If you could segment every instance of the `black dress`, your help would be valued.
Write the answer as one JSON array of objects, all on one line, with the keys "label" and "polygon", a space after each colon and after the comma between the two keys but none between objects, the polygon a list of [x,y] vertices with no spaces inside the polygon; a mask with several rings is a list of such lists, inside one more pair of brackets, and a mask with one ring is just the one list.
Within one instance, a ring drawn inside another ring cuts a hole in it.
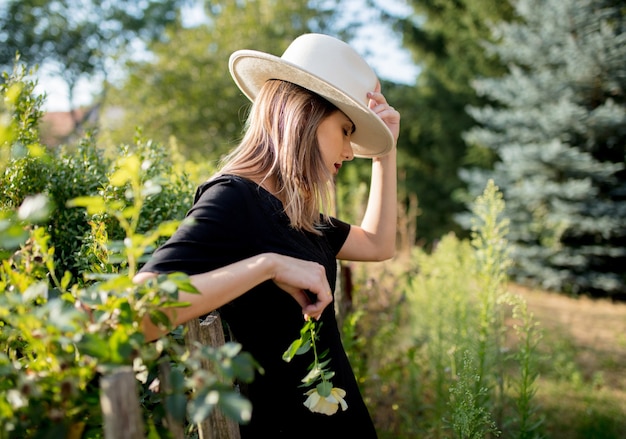
[{"label": "black dress", "polygon": [[[237,342],[258,361],[264,370],[264,375],[258,374],[244,392],[253,405],[252,419],[249,424],[241,427],[242,438],[372,438],[376,438],[376,433],[341,342],[333,305],[327,306],[322,316],[318,352],[329,350],[330,366],[336,374],[332,380],[334,386],[345,390],[348,409],[331,415],[312,413],[304,405],[306,389],[299,387],[313,358],[312,352],[297,356],[289,363],[282,361],[282,355],[292,341],[298,338],[303,322],[301,307],[294,299],[268,280],[219,309],[220,315],[228,324]],[[170,239],[156,251],[142,271],[163,273],[181,271],[191,275],[206,272],[261,253],[272,252],[320,263],[325,267],[329,284],[334,292],[336,276],[336,255],[347,238],[350,226],[335,219],[323,231],[323,236],[293,230],[280,201],[270,193],[248,179],[232,175],[225,175],[205,183],[198,188],[193,206],[187,215],[195,220],[191,225],[182,225]]]}]

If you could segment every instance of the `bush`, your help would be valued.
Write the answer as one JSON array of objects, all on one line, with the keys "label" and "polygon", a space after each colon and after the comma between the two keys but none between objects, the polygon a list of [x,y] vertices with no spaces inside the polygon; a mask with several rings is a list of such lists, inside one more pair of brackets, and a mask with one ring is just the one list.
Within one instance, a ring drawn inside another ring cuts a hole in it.
[{"label": "bush", "polygon": [[[92,270],[97,263],[90,253],[90,247],[94,245],[92,225],[99,223],[105,224],[104,235],[114,241],[123,239],[124,232],[114,218],[97,215],[93,217],[86,215],[84,209],[67,209],[67,202],[79,196],[98,195],[107,200],[124,200],[124,209],[129,203],[123,189],[109,184],[109,177],[118,170],[117,162],[105,159],[102,152],[98,150],[94,137],[87,136],[75,148],[65,147],[42,158],[29,155],[11,160],[0,178],[0,186],[4,188],[0,198],[0,208],[15,209],[29,196],[46,193],[52,205],[52,211],[47,221],[42,224],[50,234],[51,246],[55,248],[58,274],[70,271],[75,278],[86,270]],[[138,141],[134,146],[122,145],[113,153],[121,159],[132,154],[137,155],[145,169],[143,173],[144,183],[151,182],[154,192],[146,195],[137,226],[137,232],[144,233],[156,227],[162,222],[183,218],[191,203],[192,186],[186,174],[172,174],[172,160],[164,146],[148,141]]]},{"label": "bush", "polygon": [[[38,103],[31,95],[34,85],[24,79],[25,71],[19,69],[1,85],[6,107],[0,108],[1,184],[0,226],[0,438],[103,437],[103,419],[127,414],[115,413],[116,407],[102,409],[100,381],[120,371],[130,370],[140,388],[141,413],[150,437],[167,437],[174,426],[186,427],[188,434],[217,407],[238,422],[246,422],[250,415],[250,404],[234,390],[233,381],[250,382],[256,367],[252,358],[233,342],[220,347],[182,344],[182,327],[155,343],[147,343],[141,330],[141,322],[148,318],[166,330],[173,330],[162,309],[187,306],[178,302],[178,290],[194,291],[186,276],[179,273],[158,277],[138,286],[131,281],[143,256],[175,230],[177,221],[163,221],[168,217],[179,217],[190,201],[185,176],[167,174],[168,162],[162,150],[149,142],[138,142],[139,155],[129,147],[121,147],[122,155],[114,164],[100,157],[91,138],[84,139],[73,151],[70,147],[52,155],[42,152],[37,137]],[[111,234],[125,243],[116,247],[108,238]],[[77,246],[87,236],[86,244]],[[125,394],[135,393],[126,387]]]}]

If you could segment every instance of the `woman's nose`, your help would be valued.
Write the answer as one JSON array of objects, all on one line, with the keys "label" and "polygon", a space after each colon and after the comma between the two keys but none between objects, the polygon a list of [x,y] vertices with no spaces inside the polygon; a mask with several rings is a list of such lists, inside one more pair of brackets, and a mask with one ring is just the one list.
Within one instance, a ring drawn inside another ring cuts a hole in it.
[{"label": "woman's nose", "polygon": [[344,146],[343,155],[344,156],[346,161],[349,161],[353,160],[354,156],[354,154],[351,142],[346,142],[346,145]]}]

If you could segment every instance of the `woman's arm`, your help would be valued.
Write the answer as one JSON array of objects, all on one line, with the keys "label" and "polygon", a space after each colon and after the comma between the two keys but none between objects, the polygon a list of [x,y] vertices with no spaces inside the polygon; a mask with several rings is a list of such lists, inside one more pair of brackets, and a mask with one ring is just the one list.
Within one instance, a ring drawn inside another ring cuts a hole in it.
[{"label": "woman's arm", "polygon": [[[364,217],[360,226],[352,226],[346,241],[337,256],[340,259],[360,261],[379,261],[391,258],[395,252],[397,213],[397,190],[396,151],[395,147],[390,153],[382,157],[373,159],[369,198]],[[370,107],[383,121],[390,129],[396,142],[399,132],[400,115],[393,107],[389,106],[379,87],[376,91],[370,94]]]},{"label": "woman's arm", "polygon": [[[282,289],[292,296],[301,306],[305,317],[319,318],[323,310],[332,300],[331,290],[327,280],[324,267],[319,264],[273,253],[264,253],[209,272],[190,276],[190,281],[201,294],[179,291],[179,301],[190,303],[190,306],[165,310],[173,325],[176,326],[206,314],[235,299],[261,283],[271,279]],[[142,328],[147,340],[153,340],[162,335],[162,331],[146,317],[142,323]],[[156,273],[143,272],[135,276],[134,281],[139,284],[156,275]],[[304,290],[317,295],[317,301],[312,304]]]}]

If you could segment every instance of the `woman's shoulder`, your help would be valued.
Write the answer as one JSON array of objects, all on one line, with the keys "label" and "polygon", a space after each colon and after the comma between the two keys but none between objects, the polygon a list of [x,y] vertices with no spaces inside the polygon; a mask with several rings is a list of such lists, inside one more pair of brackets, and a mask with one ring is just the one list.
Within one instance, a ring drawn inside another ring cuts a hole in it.
[{"label": "woman's shoulder", "polygon": [[211,208],[209,209],[218,209],[224,212],[229,212],[240,215],[245,214],[255,217],[282,210],[282,205],[273,196],[254,181],[239,175],[229,174],[223,174],[213,177],[200,185],[197,189],[192,210]]},{"label": "woman's shoulder", "polygon": [[195,202],[198,202],[202,197],[211,196],[240,196],[250,192],[257,184],[250,180],[240,176],[232,174],[221,174],[213,177],[198,186],[195,196]]}]

